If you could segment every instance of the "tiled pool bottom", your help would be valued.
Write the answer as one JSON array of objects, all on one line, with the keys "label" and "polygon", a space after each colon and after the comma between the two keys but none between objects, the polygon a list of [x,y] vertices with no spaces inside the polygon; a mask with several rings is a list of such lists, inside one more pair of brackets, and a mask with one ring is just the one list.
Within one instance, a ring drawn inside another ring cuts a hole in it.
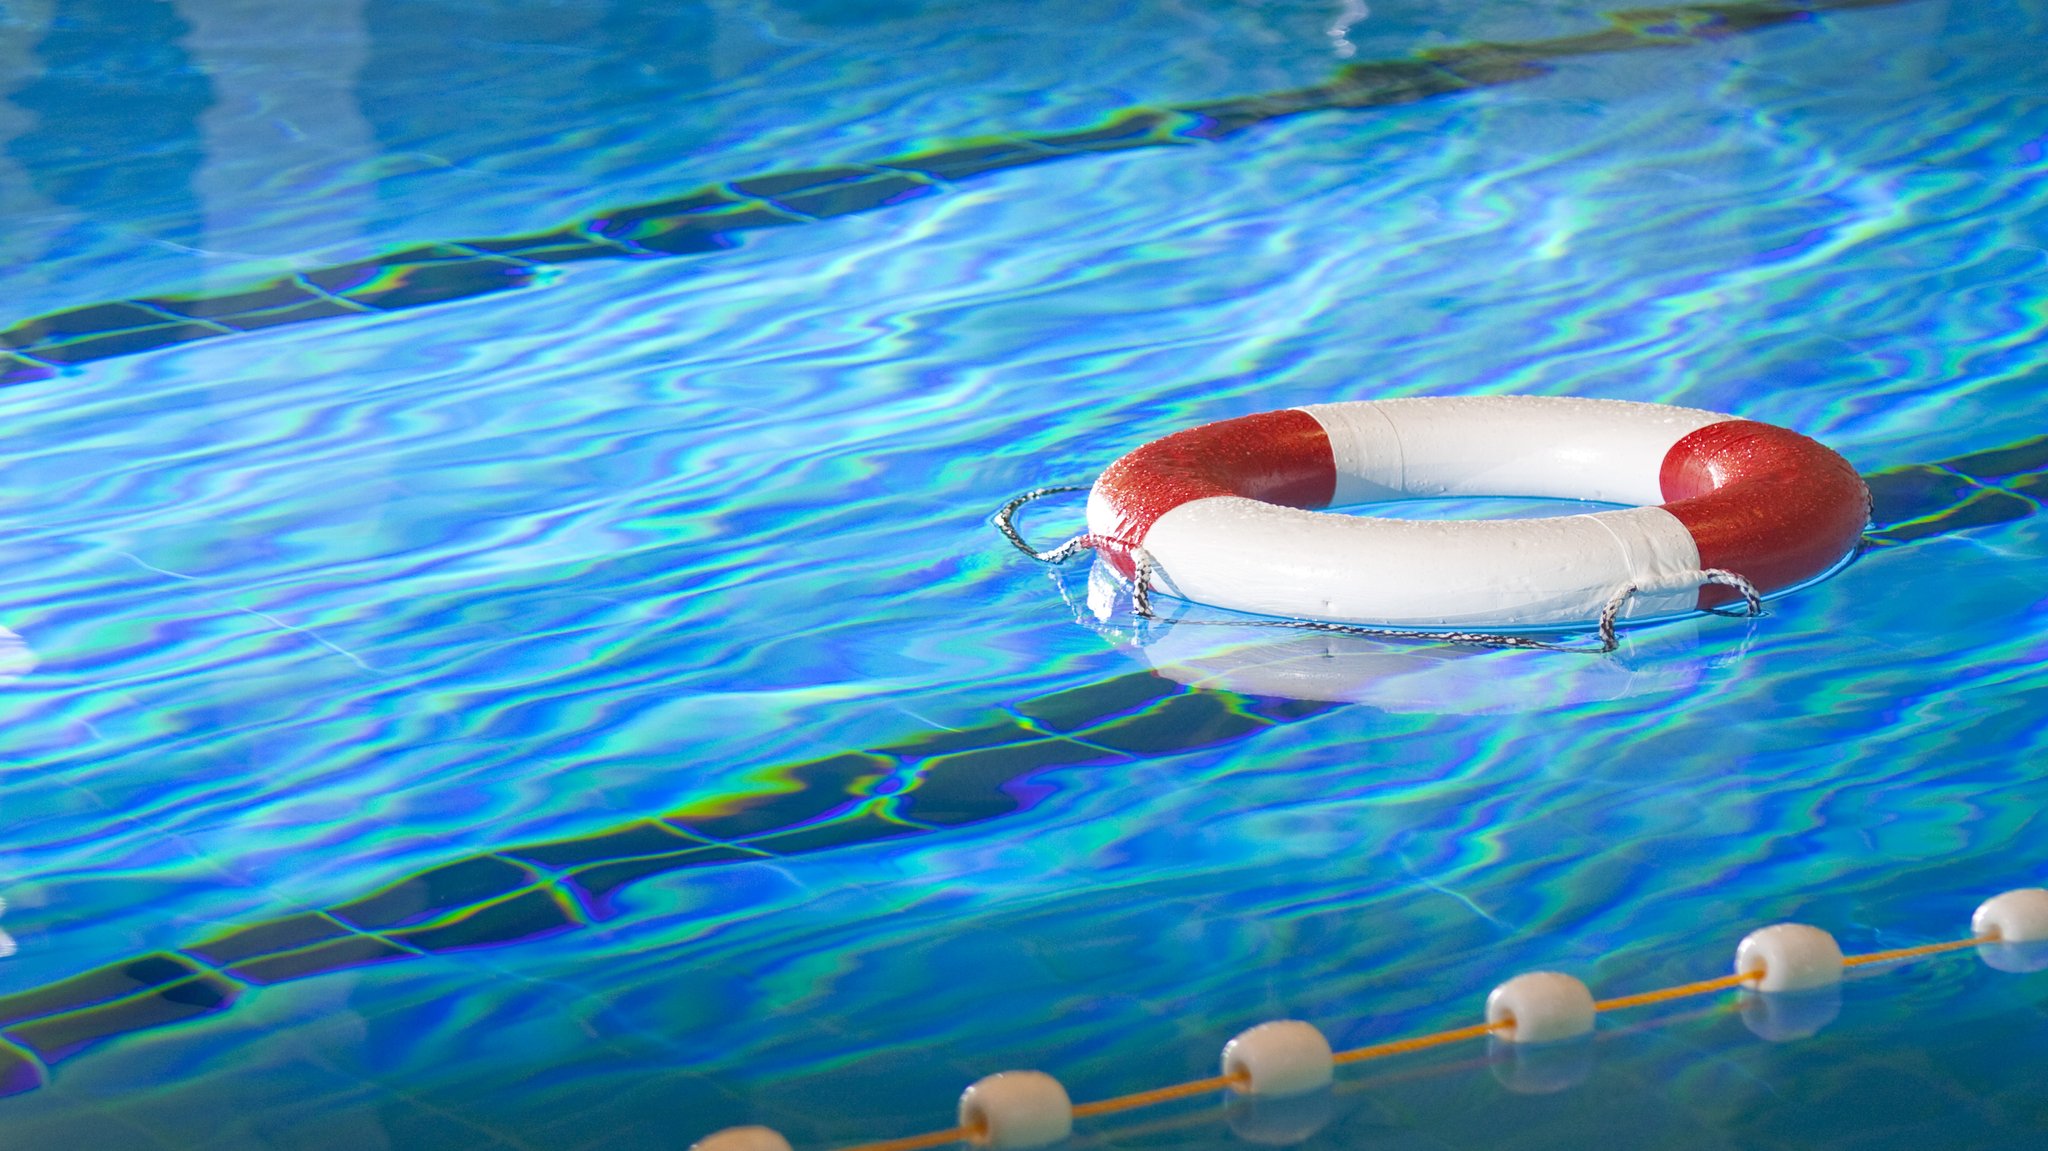
[{"label": "tiled pool bottom", "polygon": [[1812,19],[1817,13],[1888,6],[1907,0],[1743,0],[1738,3],[1664,6],[1610,12],[1605,31],[1546,40],[1439,47],[1402,59],[1345,64],[1323,85],[1164,108],[1130,108],[1107,116],[1099,127],[1063,133],[1004,135],[940,146],[862,164],[765,174],[693,190],[671,200],[623,206],[549,232],[410,246],[380,257],[309,270],[256,286],[202,294],[148,296],[73,308],[32,318],[0,331],[0,386],[51,378],[58,368],[282,325],[443,303],[532,286],[548,267],[593,260],[702,254],[732,247],[746,232],[826,220],[901,204],[986,173],[1097,154],[1219,141],[1282,118],[1318,112],[1383,108],[1545,76],[1559,60],[1624,52],[1665,51]]},{"label": "tiled pool bottom", "polygon": [[[1119,764],[1228,744],[1270,727],[1319,716],[1338,704],[1258,698],[1176,684],[1157,675],[1130,674],[1002,706],[994,720],[969,729],[933,729],[884,745],[781,765],[766,773],[781,790],[723,799],[711,810],[680,808],[566,840],[516,844],[442,863],[343,904],[242,926],[170,951],[135,956],[53,984],[0,997],[0,1086],[17,1093],[45,1086],[54,1067],[104,1041],[228,1010],[248,991],[326,973],[455,951],[540,940],[612,920],[621,890],[642,879],[740,863],[757,863],[997,819],[1019,809],[1015,789],[1054,768]],[[1870,546],[1893,547],[2033,516],[2048,485],[2048,436],[1955,459],[1889,470],[1868,476],[1878,504]]]},{"label": "tiled pool bottom", "polygon": [[[1718,974],[1743,931],[1780,918],[1825,924],[1858,953],[1949,939],[1976,898],[2038,878],[2041,471],[2034,135],[1999,118],[2032,74],[2013,43],[2041,13],[1897,3],[1672,46],[1545,59],[1550,73],[1362,111],[1281,117],[1222,141],[1116,149],[930,182],[937,192],[675,259],[528,260],[547,285],[467,301],[495,253],[414,246],[318,288],[279,281],[221,315],[253,328],[328,296],[351,315],[137,350],[171,320],[34,337],[109,343],[5,394],[16,530],[0,541],[0,616],[39,661],[6,689],[6,926],[22,946],[0,964],[10,1086],[0,1143],[196,1147],[674,1147],[725,1123],[772,1122],[810,1149],[932,1128],[965,1084],[999,1067],[1045,1066],[1087,1099],[1211,1073],[1218,1045],[1261,1018],[1305,1016],[1349,1046],[1466,1023],[1504,973],[1558,967],[1620,992]],[[1834,580],[1775,604],[1767,618],[1644,630],[1610,663],[1388,645],[1365,653],[1386,674],[1346,706],[1247,697],[1205,671],[1259,658],[1252,634],[1104,636],[1074,624],[1057,584],[1008,553],[983,520],[1000,499],[1039,483],[1082,480],[1132,444],[1201,419],[1348,396],[1521,390],[1719,406],[1808,431],[1850,454],[1879,495],[1873,547]],[[1523,1097],[1478,1048],[1347,1077],[1313,1146],[2023,1144],[2040,1041],[2038,978],[1999,975],[1962,956],[1851,983],[1838,1018],[1806,1041],[1764,1044],[1729,1002],[1628,1020],[1570,1091]],[[1246,1118],[1202,1100],[1083,1132],[1131,1145],[1241,1142]],[[730,173],[816,172],[956,149],[888,138]],[[688,198],[636,192],[652,237],[690,234]],[[571,218],[596,243],[601,209],[540,213],[534,237]],[[1171,137],[1203,95],[1091,104],[1173,109]],[[176,283],[140,283],[80,297],[171,299]],[[713,170],[671,184],[748,196]],[[425,237],[528,234],[466,223]],[[1592,21],[1501,42],[1570,40]]]}]

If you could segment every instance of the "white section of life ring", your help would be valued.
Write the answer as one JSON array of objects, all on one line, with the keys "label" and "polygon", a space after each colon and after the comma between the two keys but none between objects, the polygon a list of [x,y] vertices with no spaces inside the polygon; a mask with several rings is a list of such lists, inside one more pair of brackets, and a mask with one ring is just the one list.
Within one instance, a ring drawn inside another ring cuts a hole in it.
[{"label": "white section of life ring", "polygon": [[[1719,413],[1656,404],[1552,397],[1424,397],[1303,406],[1328,437],[1337,479],[1332,505],[1414,497],[1485,495],[1585,499],[1645,505],[1611,512],[1511,521],[1426,521],[1379,519],[1299,509],[1236,496],[1212,496],[1183,503],[1162,513],[1143,536],[1156,589],[1181,598],[1254,613],[1418,628],[1542,626],[1595,619],[1620,588],[1634,586],[1619,617],[1637,619],[1688,613],[1696,608],[1702,558],[1689,530],[1661,506],[1660,470],[1665,456],[1687,433],[1731,418]],[[1113,520],[1099,489],[1090,498],[1090,524]]]},{"label": "white section of life ring", "polygon": [[1597,618],[1616,589],[1631,584],[1642,590],[1622,607],[1622,619],[1689,613],[1697,602],[1699,554],[1691,536],[1677,519],[1656,506],[1593,514],[1515,521],[1413,521],[1354,517],[1289,508],[1233,496],[1190,501],[1162,515],[1146,536],[1145,547],[1157,563],[1153,585],[1180,598],[1256,613],[1420,627],[1540,625]]},{"label": "white section of life ring", "polygon": [[1336,465],[1337,483],[1333,506],[1414,497],[1461,496],[1517,496],[1587,500],[1649,506],[1663,503],[1659,474],[1666,454],[1686,434],[1733,417],[1705,410],[1635,402],[1558,397],[1484,396],[1411,398],[1301,406],[1327,431]]}]

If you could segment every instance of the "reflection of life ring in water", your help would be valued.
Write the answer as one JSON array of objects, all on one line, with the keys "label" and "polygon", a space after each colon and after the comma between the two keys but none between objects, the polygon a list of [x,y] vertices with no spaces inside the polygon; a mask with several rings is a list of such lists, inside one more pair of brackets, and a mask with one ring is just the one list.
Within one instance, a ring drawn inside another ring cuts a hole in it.
[{"label": "reflection of life ring in water", "polygon": [[1363,637],[1326,633],[1250,636],[1256,629],[1161,627],[1145,642],[1131,641],[1129,647],[1162,677],[1194,687],[1232,691],[1242,695],[1363,704],[1396,714],[1474,715],[1548,711],[1641,696],[1681,694],[1697,690],[1704,675],[1743,659],[1741,647],[1703,646],[1695,619],[1624,634],[1615,654],[1562,662],[1538,653],[1437,645],[1392,644]]},{"label": "reflection of life ring in water", "polygon": [[[1088,528],[1121,575],[1133,576],[1141,548],[1155,589],[1205,604],[1254,613],[1410,627],[1543,627],[1590,622],[1624,587],[1637,589],[1621,609],[1623,618],[1667,616],[1729,601],[1735,592],[1705,583],[1707,570],[1732,572],[1767,593],[1823,575],[1853,551],[1870,514],[1867,488],[1847,461],[1810,438],[1773,426],[1700,410],[1645,403],[1549,397],[1501,396],[1334,403],[1240,417],[1168,435],[1116,460],[1088,496]],[[1396,520],[1327,514],[1309,508],[1438,496],[1510,496],[1604,501],[1638,506],[1592,514],[1505,521]]]},{"label": "reflection of life ring in water", "polygon": [[1188,686],[1259,697],[1360,704],[1396,714],[1473,715],[1551,711],[1637,697],[1687,694],[1739,666],[1747,654],[1753,621],[1735,621],[1713,628],[1708,642],[1695,618],[1621,633],[1615,652],[1561,661],[1547,654],[1449,644],[1424,644],[1321,631],[1277,633],[1255,621],[1202,620],[1203,627],[1165,619],[1143,626],[1129,626],[1127,603],[1106,558],[1090,566],[1085,597],[1054,575],[1078,623],[1099,633],[1164,678]]}]

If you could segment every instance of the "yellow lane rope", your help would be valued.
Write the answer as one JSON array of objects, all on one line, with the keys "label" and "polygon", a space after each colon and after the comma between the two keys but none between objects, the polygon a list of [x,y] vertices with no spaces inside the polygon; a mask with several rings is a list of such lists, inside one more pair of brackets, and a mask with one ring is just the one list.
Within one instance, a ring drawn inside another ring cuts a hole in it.
[{"label": "yellow lane rope", "polygon": [[1845,957],[1842,964],[1847,969],[1866,965],[1901,961],[1958,950],[1974,946],[2000,942],[1995,934],[1962,940],[1913,946]]},{"label": "yellow lane rope", "polygon": [[1484,1036],[1498,1029],[1503,1029],[1510,1025],[1505,1023],[1497,1025],[1483,1023],[1465,1027],[1343,1051],[1333,1055],[1333,1062],[1338,1065],[1357,1063],[1425,1049]]},{"label": "yellow lane rope", "polygon": [[1226,1088],[1241,1086],[1249,1081],[1249,1077],[1241,1074],[1212,1077],[1114,1097],[1094,1102],[1075,1105],[1072,1109],[1073,1116],[1078,1119],[1121,1112],[1209,1093]]},{"label": "yellow lane rope", "polygon": [[[1249,1079],[1241,1073],[1200,1079],[1073,1105],[1072,1117],[1080,1119],[1125,1112],[1242,1086]],[[1508,1021],[1496,1024],[1482,1023],[1345,1050],[1333,1054],[1333,1063],[1340,1066],[1361,1063],[1481,1038],[1513,1026]],[[1764,972],[1756,970],[1596,1001],[1595,1010],[1602,1013],[1656,1004],[1738,988],[1762,979]],[[1996,935],[1963,939],[1843,957],[1843,968],[1905,961],[1997,942]],[[841,1151],[923,1151],[955,1142],[979,1139],[984,1132],[958,1127],[904,1138],[853,1145]]]},{"label": "yellow lane rope", "polygon": [[1643,1006],[1735,988],[1761,978],[1762,971],[1739,973],[1647,992],[1596,1001],[1595,1012],[1603,1012]]}]

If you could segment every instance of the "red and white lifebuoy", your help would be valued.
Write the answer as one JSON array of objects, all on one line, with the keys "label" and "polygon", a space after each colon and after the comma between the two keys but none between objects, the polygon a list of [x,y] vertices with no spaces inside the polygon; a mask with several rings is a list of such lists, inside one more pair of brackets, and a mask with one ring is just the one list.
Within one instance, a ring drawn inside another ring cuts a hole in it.
[{"label": "red and white lifebuoy", "polygon": [[[1110,562],[1128,579],[1136,572],[1135,547],[1147,554],[1153,588],[1192,601],[1253,613],[1411,627],[1519,627],[1593,621],[1620,587],[1634,587],[1622,618],[1670,615],[1727,602],[1735,592],[1703,583],[1703,569],[1730,570],[1766,593],[1822,575],[1855,549],[1869,514],[1869,492],[1851,465],[1831,449],[1787,429],[1707,411],[1647,403],[1551,397],[1495,396],[1335,403],[1249,415],[1168,435],[1115,460],[1090,490],[1087,524]],[[1571,498],[1639,506],[1593,514],[1501,521],[1396,520],[1322,513],[1313,508],[1440,495]]]}]

